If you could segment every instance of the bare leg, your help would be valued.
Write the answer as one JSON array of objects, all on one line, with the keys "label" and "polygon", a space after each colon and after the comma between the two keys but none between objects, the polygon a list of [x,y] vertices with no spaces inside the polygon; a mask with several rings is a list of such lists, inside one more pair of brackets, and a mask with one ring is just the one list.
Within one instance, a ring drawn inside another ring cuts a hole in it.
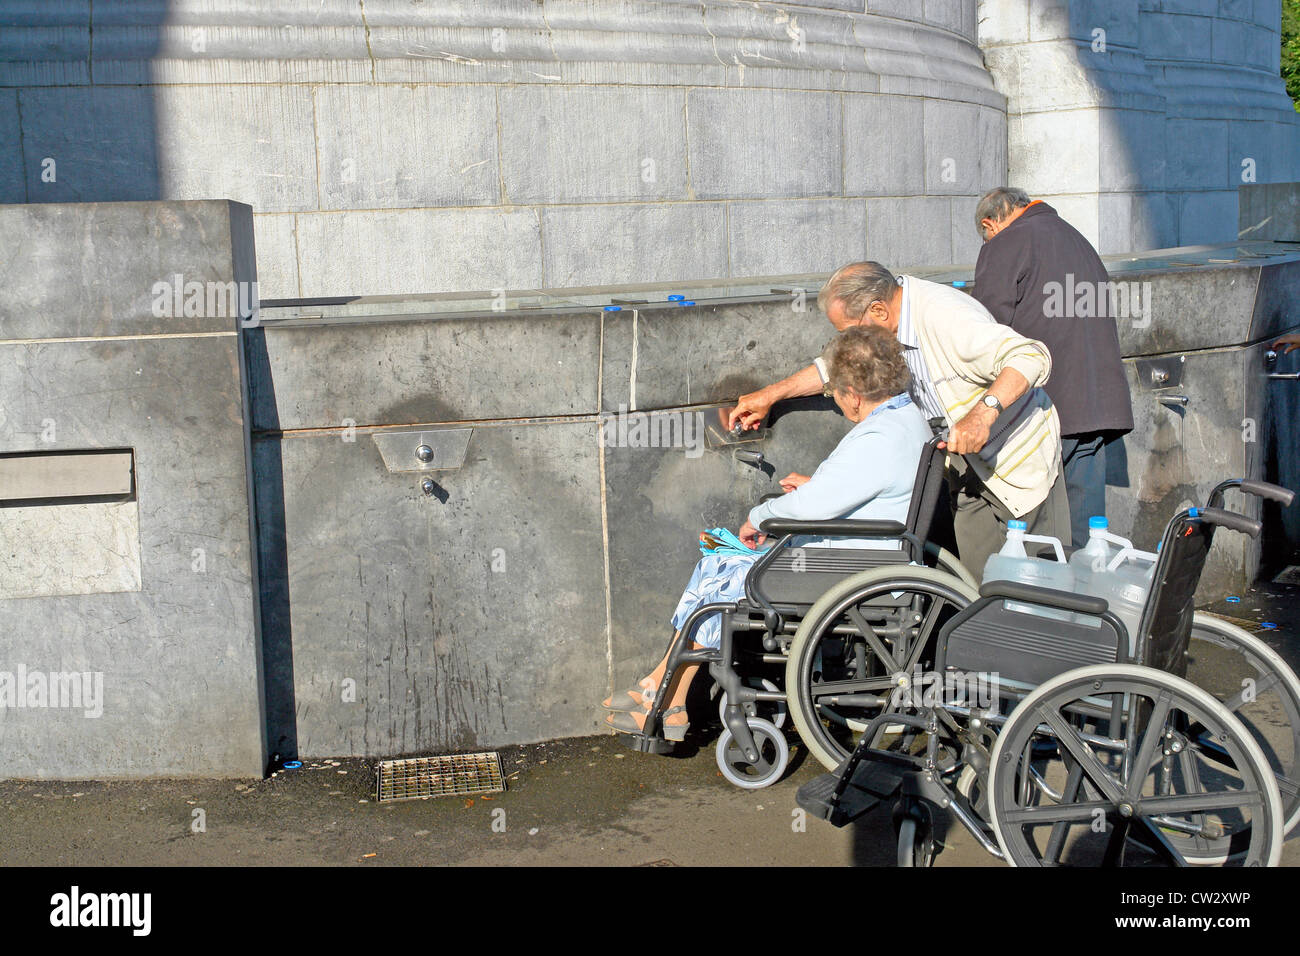
[{"label": "bare leg", "polygon": [[[691,684],[701,666],[698,662],[679,666],[674,677],[673,684],[669,689],[670,695],[664,706],[665,712],[675,707],[684,707]],[[668,656],[666,655],[652,671],[638,682],[638,686],[653,696],[664,677],[667,669]],[[685,725],[687,722],[684,710],[665,719],[666,725]],[[639,727],[644,727],[644,720],[648,713],[648,704],[643,710],[630,712]],[[675,632],[674,641],[678,638],[681,632]],[[691,649],[696,649],[702,646],[693,644]]]}]

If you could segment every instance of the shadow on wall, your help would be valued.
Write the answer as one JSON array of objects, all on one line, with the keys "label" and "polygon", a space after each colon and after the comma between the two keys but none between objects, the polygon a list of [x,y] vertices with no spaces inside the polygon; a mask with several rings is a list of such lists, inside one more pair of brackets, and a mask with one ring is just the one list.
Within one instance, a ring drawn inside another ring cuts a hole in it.
[{"label": "shadow on wall", "polygon": [[17,10],[0,8],[0,29],[41,27],[40,36],[52,36],[59,49],[37,48],[36,30],[12,30],[10,36],[28,38],[33,48],[8,49],[0,69],[0,139],[0,203],[144,201],[161,198],[158,122],[152,83],[152,58],[158,51],[168,6],[162,1],[116,5],[67,1],[24,5]]}]

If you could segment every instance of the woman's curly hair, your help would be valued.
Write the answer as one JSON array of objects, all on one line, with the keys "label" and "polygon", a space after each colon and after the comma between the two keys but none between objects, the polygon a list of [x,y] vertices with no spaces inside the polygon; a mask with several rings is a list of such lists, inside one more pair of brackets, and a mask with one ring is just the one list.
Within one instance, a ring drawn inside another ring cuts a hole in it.
[{"label": "woman's curly hair", "polygon": [[908,390],[910,382],[910,374],[903,356],[902,348],[895,337],[882,327],[871,325],[850,327],[830,341],[823,352],[828,374],[828,386],[836,390],[851,389],[867,401],[878,402]]}]

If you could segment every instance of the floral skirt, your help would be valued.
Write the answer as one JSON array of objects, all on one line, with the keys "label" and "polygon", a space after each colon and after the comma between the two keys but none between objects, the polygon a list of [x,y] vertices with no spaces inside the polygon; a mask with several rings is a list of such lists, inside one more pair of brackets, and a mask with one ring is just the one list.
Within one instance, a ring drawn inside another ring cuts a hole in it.
[{"label": "floral skirt", "polygon": [[[743,596],[745,578],[750,568],[760,555],[705,554],[697,564],[672,618],[674,628],[680,630],[692,612],[703,604],[734,601]],[[720,646],[720,614],[709,615],[699,622],[693,637],[694,642],[705,647],[716,648]]]}]

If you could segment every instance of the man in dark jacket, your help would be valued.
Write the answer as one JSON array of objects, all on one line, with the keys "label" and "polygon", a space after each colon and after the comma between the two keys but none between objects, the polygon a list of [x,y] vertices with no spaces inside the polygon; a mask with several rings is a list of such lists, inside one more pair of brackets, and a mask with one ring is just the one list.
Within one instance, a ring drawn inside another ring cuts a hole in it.
[{"label": "man in dark jacket", "polygon": [[1031,200],[1023,190],[1002,186],[987,193],[977,204],[976,224],[985,242],[977,259],[973,295],[997,319],[1028,338],[1045,342],[1052,356],[1052,375],[1044,387],[1060,416],[1063,459],[1074,547],[1087,542],[1089,517],[1105,514],[1106,446],[1134,428],[1128,385],[1122,363],[1108,274],[1093,246],[1048,204]]}]

